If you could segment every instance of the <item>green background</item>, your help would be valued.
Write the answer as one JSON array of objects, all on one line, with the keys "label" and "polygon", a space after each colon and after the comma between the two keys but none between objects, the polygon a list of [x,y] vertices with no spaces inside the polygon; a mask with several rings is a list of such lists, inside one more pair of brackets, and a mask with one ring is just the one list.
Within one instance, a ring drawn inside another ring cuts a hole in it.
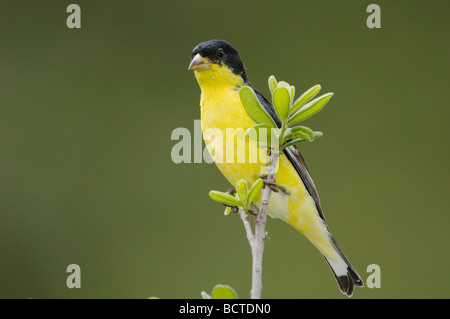
[{"label": "green background", "polygon": [[[243,299],[249,296],[251,273],[250,251],[240,219],[236,215],[223,216],[223,207],[208,198],[209,189],[225,190],[230,186],[213,164],[173,164],[171,132],[179,126],[193,130],[193,120],[199,118],[200,91],[192,73],[187,70],[191,49],[201,41],[217,38],[226,40],[239,49],[252,83],[268,96],[267,77],[272,74],[295,85],[298,93],[320,82],[324,91],[336,93],[322,113],[304,124],[325,133],[321,140],[300,146],[318,189],[329,227],[346,255],[365,280],[369,263],[381,266],[381,289],[358,288],[353,298],[450,298],[449,215],[449,28],[449,1],[376,1],[381,7],[382,29],[367,29],[366,22],[368,1],[193,1],[76,1],[81,7],[82,29],[67,29],[66,22],[68,1],[0,1],[0,298],[199,298],[202,290],[209,292],[216,283],[232,285]],[[263,298],[344,298],[322,256],[304,237],[285,223],[270,219],[267,226],[271,239],[265,246],[263,281]],[[66,288],[66,266],[75,263],[81,266],[81,289]]]}]

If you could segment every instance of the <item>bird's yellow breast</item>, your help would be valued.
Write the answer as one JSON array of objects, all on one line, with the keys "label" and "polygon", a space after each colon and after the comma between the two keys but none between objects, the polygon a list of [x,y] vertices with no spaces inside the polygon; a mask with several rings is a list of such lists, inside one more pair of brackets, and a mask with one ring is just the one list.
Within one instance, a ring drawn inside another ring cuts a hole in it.
[{"label": "bird's yellow breast", "polygon": [[[231,184],[235,185],[238,180],[243,179],[252,184],[258,177],[264,167],[263,163],[268,163],[267,150],[259,150],[255,142],[249,139],[245,131],[256,124],[245,111],[241,103],[239,95],[239,89],[243,84],[241,77],[233,74],[228,68],[214,65],[215,69],[195,73],[202,91],[201,98],[201,119],[203,136],[208,149],[218,167]],[[251,150],[258,150],[258,156]]]}]

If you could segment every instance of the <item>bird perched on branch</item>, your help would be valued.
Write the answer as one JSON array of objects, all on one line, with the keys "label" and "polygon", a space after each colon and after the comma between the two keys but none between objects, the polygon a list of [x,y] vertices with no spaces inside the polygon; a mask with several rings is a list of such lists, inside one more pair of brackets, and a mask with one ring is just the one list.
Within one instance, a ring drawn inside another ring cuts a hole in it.
[{"label": "bird perched on branch", "polygon": [[[253,88],[260,102],[279,127],[281,122],[270,102],[249,83],[246,71],[237,50],[225,41],[219,40],[211,40],[199,44],[192,50],[189,70],[193,70],[201,90],[201,121],[206,145],[219,169],[232,185],[236,186],[238,180],[243,179],[252,184],[256,180],[267,162],[262,158],[257,161],[250,161],[248,150],[254,141],[244,138],[242,142],[237,141],[227,147],[227,143],[218,144],[218,139],[205,138],[205,132],[209,129],[219,129],[225,137],[227,128],[248,130],[257,123],[247,114],[240,100],[239,89],[243,86],[249,86]],[[302,233],[322,254],[330,267],[342,292],[350,297],[353,293],[355,286],[364,286],[361,278],[345,256],[330,233],[323,214],[319,199],[318,193],[302,156],[296,146],[290,146],[284,150],[279,159],[279,165],[276,175],[276,183],[288,191],[273,193],[270,199],[268,213],[271,217],[281,219]],[[216,160],[218,147],[226,156],[232,151],[231,160],[221,161]],[[244,161],[236,159],[243,154]]]}]

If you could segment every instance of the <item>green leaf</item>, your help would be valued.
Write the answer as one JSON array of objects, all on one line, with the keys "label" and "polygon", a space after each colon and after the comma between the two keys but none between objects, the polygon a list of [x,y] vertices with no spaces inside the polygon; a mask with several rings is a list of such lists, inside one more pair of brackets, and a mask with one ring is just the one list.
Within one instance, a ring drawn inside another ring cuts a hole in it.
[{"label": "green leaf", "polygon": [[247,207],[247,194],[248,190],[246,181],[241,179],[241,180],[238,181],[236,185],[236,190],[238,194],[239,198],[243,203],[245,208]]},{"label": "green leaf", "polygon": [[292,108],[291,109],[291,113],[295,113],[301,106],[315,96],[320,91],[321,87],[320,85],[315,85],[302,94],[293,104]]},{"label": "green leaf", "polygon": [[333,95],[333,93],[327,93],[309,102],[300,108],[296,113],[292,115],[288,121],[288,125],[292,125],[293,124],[304,120],[316,114],[317,113],[326,105]]},{"label": "green leaf", "polygon": [[319,131],[315,131],[314,134],[314,139],[317,138],[319,138],[323,136],[323,133]]},{"label": "green leaf", "polygon": [[295,87],[293,86],[290,87],[291,101],[295,100],[294,99],[295,95]]},{"label": "green leaf", "polygon": [[213,298],[204,291],[202,291],[201,294],[202,299],[211,299]]},{"label": "green leaf", "polygon": [[260,124],[266,124],[272,127],[278,127],[274,121],[261,104],[254,91],[251,87],[245,86],[240,89],[239,93],[240,95],[240,99],[242,103],[244,108],[250,117],[256,122]]},{"label": "green leaf", "polygon": [[307,134],[303,132],[299,131],[294,134],[293,133],[290,137],[291,140],[302,139],[303,139],[310,142],[312,141],[312,138]]},{"label": "green leaf", "polygon": [[210,198],[218,202],[231,206],[237,206],[242,207],[244,206],[241,200],[239,200],[230,194],[218,191],[210,191],[209,194]]},{"label": "green leaf", "polygon": [[227,285],[223,285],[219,284],[213,288],[212,295],[212,299],[238,299],[237,293],[235,292],[233,288]]},{"label": "green leaf", "polygon": [[291,103],[291,97],[290,90],[291,92],[291,88],[289,85],[289,88],[285,87],[278,87],[273,93],[273,104],[278,115],[283,122],[287,120]]},{"label": "green leaf", "polygon": [[291,128],[291,135],[293,139],[302,138],[304,138],[308,140],[308,141],[312,141],[315,138],[313,130],[310,129],[310,128],[303,126],[299,126],[297,127]]},{"label": "green leaf", "polygon": [[280,81],[277,83],[277,87],[279,87],[277,88],[284,87],[288,89],[290,89],[291,85],[290,87],[290,84],[284,81]]},{"label": "green leaf", "polygon": [[263,180],[260,178],[259,177],[252,185],[247,197],[247,204],[250,205],[251,205],[261,190],[264,184]]},{"label": "green leaf", "polygon": [[247,133],[249,136],[249,138],[258,142],[260,146],[265,147],[270,147],[272,139],[272,133],[276,136],[276,132],[278,132],[278,129],[273,128],[266,124],[258,124],[253,127],[248,129]]},{"label": "green leaf", "polygon": [[231,211],[231,207],[227,206],[225,209],[224,214],[225,216],[229,215],[232,210]]},{"label": "green leaf", "polygon": [[290,146],[306,141],[306,139],[302,138],[297,138],[299,139],[292,140],[285,144],[283,144],[282,149],[284,149]]},{"label": "green leaf", "polygon": [[273,92],[277,87],[277,82],[275,76],[271,75],[268,80],[268,85],[271,92],[272,94]]},{"label": "green leaf", "polygon": [[[311,142],[315,140],[316,138],[320,137],[324,134],[323,133],[319,131],[315,132],[309,128],[304,126],[297,126],[299,127],[289,128],[287,129],[283,139],[283,143],[285,141],[290,141],[287,143],[289,143],[294,140],[301,139]],[[282,147],[285,148],[285,146]]]}]

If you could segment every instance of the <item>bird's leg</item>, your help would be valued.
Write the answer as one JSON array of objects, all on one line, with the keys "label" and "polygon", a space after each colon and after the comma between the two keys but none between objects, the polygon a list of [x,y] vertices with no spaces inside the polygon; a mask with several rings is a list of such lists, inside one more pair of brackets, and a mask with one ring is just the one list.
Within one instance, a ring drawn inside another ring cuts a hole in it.
[{"label": "bird's leg", "polygon": [[268,186],[271,190],[275,192],[279,192],[280,190],[287,195],[291,194],[290,193],[288,189],[282,186],[275,183],[269,182],[267,180],[267,175],[263,174],[259,174],[258,176],[263,180],[264,186]]}]

